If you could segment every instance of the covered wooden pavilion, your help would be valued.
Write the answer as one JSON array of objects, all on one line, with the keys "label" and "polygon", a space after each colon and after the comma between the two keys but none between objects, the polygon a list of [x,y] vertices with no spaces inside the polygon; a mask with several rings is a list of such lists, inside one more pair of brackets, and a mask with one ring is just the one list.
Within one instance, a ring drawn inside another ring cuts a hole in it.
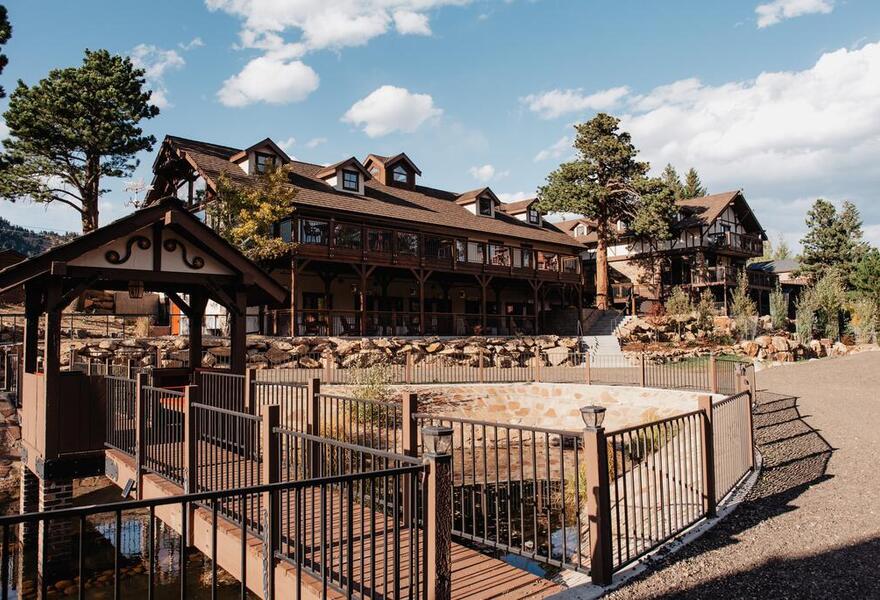
[{"label": "covered wooden pavilion", "polygon": [[[202,362],[202,321],[207,300],[212,299],[228,309],[230,320],[230,371],[244,374],[246,363],[246,315],[248,306],[284,303],[288,295],[283,287],[191,213],[180,200],[170,196],[74,240],[0,271],[0,292],[24,285],[25,293],[25,321],[22,383],[22,438],[26,464],[41,477],[49,474],[48,465],[58,463],[57,473],[71,472],[60,464],[68,457],[79,461],[104,449],[104,413],[101,401],[102,394],[84,373],[60,370],[62,310],[87,289],[129,291],[134,297],[146,291],[163,292],[190,320],[189,366],[177,376],[186,379]],[[46,313],[42,344],[40,340],[39,320]]]}]

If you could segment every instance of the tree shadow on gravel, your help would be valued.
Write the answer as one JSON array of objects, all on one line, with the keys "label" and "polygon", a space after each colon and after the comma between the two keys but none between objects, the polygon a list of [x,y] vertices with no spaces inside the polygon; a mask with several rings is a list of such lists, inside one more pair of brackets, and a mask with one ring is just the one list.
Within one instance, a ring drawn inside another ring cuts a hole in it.
[{"label": "tree shadow on gravel", "polygon": [[[795,510],[793,501],[810,487],[820,484],[832,478],[827,472],[827,466],[834,449],[818,430],[808,424],[799,410],[797,397],[758,391],[754,416],[755,440],[763,459],[763,467],[758,480],[737,509],[718,523],[704,535],[673,554],[665,557],[659,554],[645,572],[619,588],[622,596],[627,596],[627,587],[675,564],[736,543],[736,536],[776,516]],[[778,589],[772,580],[779,565],[772,567],[768,562],[767,569],[774,568],[774,574],[752,572],[731,574],[723,586],[719,584],[717,594],[712,593],[713,581],[684,592],[678,592],[676,597],[708,598],[713,597],[752,597],[752,590],[746,586],[739,594],[737,578],[746,576],[760,590],[761,597],[804,597],[791,588],[780,596],[765,594],[764,589]],[[825,564],[825,560],[817,556],[810,566],[820,570]],[[810,578],[809,571],[801,573],[798,579]],[[840,565],[831,565],[829,573],[841,569]],[[762,579],[767,579],[767,588],[761,588]]]}]

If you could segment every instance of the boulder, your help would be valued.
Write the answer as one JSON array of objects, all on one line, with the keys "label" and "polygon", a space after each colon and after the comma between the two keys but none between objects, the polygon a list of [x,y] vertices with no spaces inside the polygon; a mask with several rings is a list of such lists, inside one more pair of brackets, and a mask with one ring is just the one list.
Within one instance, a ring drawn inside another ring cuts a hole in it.
[{"label": "boulder", "polygon": [[308,356],[302,356],[298,361],[300,366],[304,368],[314,369],[321,368],[322,364],[317,360]]},{"label": "boulder", "polygon": [[291,354],[273,346],[268,349],[263,355],[268,362],[273,365],[285,363],[291,361]]},{"label": "boulder", "polygon": [[425,349],[427,353],[432,354],[436,353],[440,351],[444,348],[443,344],[439,342],[433,342],[428,345]]},{"label": "boulder", "polygon": [[569,348],[558,346],[547,349],[545,353],[548,363],[552,366],[558,366],[567,360],[569,355]]},{"label": "boulder", "polygon": [[773,348],[778,352],[786,352],[790,349],[789,346],[789,340],[783,337],[779,336],[773,336],[771,339]]}]

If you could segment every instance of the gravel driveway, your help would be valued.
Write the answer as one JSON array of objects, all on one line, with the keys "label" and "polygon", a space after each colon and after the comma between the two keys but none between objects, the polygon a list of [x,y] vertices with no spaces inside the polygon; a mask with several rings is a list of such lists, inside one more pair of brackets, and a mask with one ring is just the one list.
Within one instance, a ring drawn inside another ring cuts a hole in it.
[{"label": "gravel driveway", "polygon": [[847,598],[880,598],[880,352],[870,352],[847,357],[814,361],[767,370],[758,374],[759,406],[755,420],[756,438],[764,458],[764,471],[742,505],[703,537],[657,564],[609,597],[616,598]]}]

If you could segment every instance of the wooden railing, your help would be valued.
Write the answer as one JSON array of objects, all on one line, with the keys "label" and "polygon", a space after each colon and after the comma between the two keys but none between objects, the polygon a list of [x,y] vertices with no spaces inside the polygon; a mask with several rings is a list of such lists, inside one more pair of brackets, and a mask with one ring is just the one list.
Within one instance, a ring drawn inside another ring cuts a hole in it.
[{"label": "wooden railing", "polygon": [[763,242],[760,237],[754,235],[731,232],[719,233],[713,234],[708,234],[708,239],[709,245],[714,248],[727,250],[751,256],[761,256],[763,253]]}]

